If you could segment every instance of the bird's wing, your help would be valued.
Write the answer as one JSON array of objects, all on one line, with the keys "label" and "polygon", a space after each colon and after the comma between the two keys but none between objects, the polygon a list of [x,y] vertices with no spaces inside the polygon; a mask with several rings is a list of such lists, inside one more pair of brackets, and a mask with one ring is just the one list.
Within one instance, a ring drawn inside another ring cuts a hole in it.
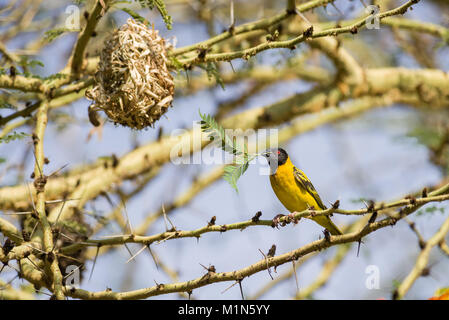
[{"label": "bird's wing", "polygon": [[295,167],[293,167],[293,173],[296,182],[299,187],[305,190],[313,197],[320,208],[315,208],[323,210],[327,208],[326,207],[323,203],[321,199],[310,180],[307,178],[303,172]]}]

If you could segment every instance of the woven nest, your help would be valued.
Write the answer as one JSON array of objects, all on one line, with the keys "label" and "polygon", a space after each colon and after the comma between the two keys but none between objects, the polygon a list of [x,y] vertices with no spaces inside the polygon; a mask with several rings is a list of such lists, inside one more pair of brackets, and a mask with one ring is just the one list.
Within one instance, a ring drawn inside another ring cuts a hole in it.
[{"label": "woven nest", "polygon": [[148,28],[143,24],[132,19],[128,19],[127,23],[113,33],[112,37],[105,41],[105,46],[100,55],[99,69],[95,76],[96,84],[92,89],[86,92],[86,97],[94,102],[89,108],[89,117],[94,125],[98,124],[96,117],[96,111],[104,111],[110,120],[117,124],[136,129],[142,129],[149,126],[153,127],[155,122],[164,114],[171,105],[173,99],[174,89],[173,79],[167,67],[167,57],[166,52],[167,46],[164,39],[158,35],[158,31]]}]

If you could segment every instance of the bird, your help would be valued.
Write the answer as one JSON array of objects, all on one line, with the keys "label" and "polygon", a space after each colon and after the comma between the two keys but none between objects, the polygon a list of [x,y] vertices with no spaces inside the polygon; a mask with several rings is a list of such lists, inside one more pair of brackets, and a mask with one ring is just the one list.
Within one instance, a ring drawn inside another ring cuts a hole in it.
[{"label": "bird", "polygon": [[[261,154],[267,159],[270,169],[270,181],[273,191],[284,207],[292,213],[303,211],[308,209],[325,210],[326,208],[312,183],[302,170],[295,167],[287,153],[283,148],[271,148]],[[329,216],[316,216],[310,218],[329,231],[331,235],[342,235],[342,233],[338,228],[331,220]]]}]

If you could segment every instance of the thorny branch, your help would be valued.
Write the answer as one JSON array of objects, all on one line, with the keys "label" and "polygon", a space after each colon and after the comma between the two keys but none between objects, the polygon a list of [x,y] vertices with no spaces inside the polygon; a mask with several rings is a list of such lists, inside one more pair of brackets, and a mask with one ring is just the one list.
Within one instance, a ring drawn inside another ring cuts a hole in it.
[{"label": "thorny branch", "polygon": [[[189,292],[197,288],[213,283],[227,281],[241,281],[246,277],[258,272],[296,260],[311,253],[339,244],[343,244],[358,241],[367,235],[379,229],[389,226],[395,225],[398,221],[416,211],[421,205],[415,204],[406,206],[397,217],[388,217],[376,222],[371,222],[356,231],[339,236],[331,236],[330,239],[323,239],[315,241],[295,250],[270,258],[268,262],[264,259],[242,269],[229,272],[211,273],[209,272],[207,277],[204,276],[184,282],[169,284],[161,284],[151,287],[133,291],[123,292],[104,291],[98,292],[91,292],[79,289],[66,289],[66,293],[73,297],[85,299],[141,299],[161,294],[177,292]],[[449,192],[449,184],[443,187],[430,193],[429,196],[434,196]],[[443,231],[448,232],[444,229],[439,232],[439,236]],[[448,224],[449,219],[445,222]]]},{"label": "thorny branch", "polygon": [[[6,219],[0,217],[0,232],[9,239],[0,249],[0,261],[9,267],[14,260],[18,262],[22,276],[36,287],[46,287],[60,300],[67,296],[84,299],[136,299],[174,292],[190,295],[194,289],[217,282],[230,281],[241,284],[243,279],[255,273],[290,262],[310,258],[323,249],[340,244],[337,254],[325,264],[319,276],[309,287],[299,291],[297,298],[308,297],[326,282],[347,253],[352,243],[386,226],[392,226],[426,204],[449,200],[447,184],[435,191],[387,203],[378,202],[364,209],[344,210],[335,206],[323,211],[308,210],[279,218],[275,221],[256,218],[224,225],[216,224],[217,219],[210,220],[206,226],[193,230],[172,230],[145,236],[149,229],[163,214],[163,209],[147,215],[143,222],[128,234],[104,238],[89,238],[59,247],[55,245],[55,222],[67,221],[84,210],[90,201],[110,193],[120,196],[123,204],[117,205],[108,216],[107,223],[98,223],[94,232],[101,230],[110,221],[114,221],[125,231],[128,223],[121,215],[125,203],[152,181],[170,158],[170,150],[180,143],[192,154],[206,147],[209,142],[204,140],[199,146],[192,147],[193,130],[175,138],[161,134],[156,141],[135,148],[122,156],[96,162],[71,169],[62,176],[49,178],[45,175],[44,134],[51,110],[62,107],[84,96],[84,91],[92,86],[99,59],[95,56],[88,57],[86,53],[102,17],[110,13],[107,0],[98,0],[84,15],[85,21],[66,66],[53,78],[44,79],[17,72],[21,54],[8,49],[4,43],[23,32],[30,31],[36,26],[34,19],[41,1],[25,1],[3,21],[18,21],[1,36],[0,51],[10,70],[0,73],[0,88],[25,94],[34,101],[0,118],[1,139],[17,128],[36,123],[33,140],[35,163],[33,188],[31,198],[26,184],[0,188],[0,210],[34,212],[39,222],[30,239],[17,227]],[[449,79],[448,74],[438,69],[365,68],[354,55],[341,44],[341,35],[357,35],[367,23],[367,16],[350,21],[309,23],[302,14],[335,2],[331,0],[312,0],[296,5],[295,1],[287,0],[285,10],[269,17],[239,25],[233,22],[227,30],[206,40],[172,50],[168,56],[187,70],[206,62],[229,61],[238,58],[248,59],[264,51],[279,48],[295,49],[302,42],[326,56],[332,63],[336,72],[306,64],[301,58],[279,68],[270,68],[258,65],[248,70],[225,73],[220,71],[224,83],[237,83],[249,78],[261,87],[291,78],[300,78],[316,84],[310,90],[292,95],[269,105],[242,111],[234,115],[221,117],[220,122],[225,128],[257,129],[285,123],[297,116],[297,119],[279,131],[280,142],[327,123],[345,119],[377,107],[401,103],[424,108],[435,107],[443,110],[449,106]],[[138,243],[145,247],[165,241],[191,237],[198,238],[204,234],[246,229],[255,226],[283,226],[304,218],[332,214],[362,216],[350,231],[341,236],[334,236],[316,241],[286,253],[268,257],[242,269],[229,272],[216,272],[215,267],[204,276],[180,283],[177,274],[167,266],[161,266],[175,282],[127,292],[93,292],[65,287],[57,259],[89,247],[101,254],[114,246]],[[412,0],[377,15],[382,24],[391,28],[433,35],[448,43],[449,31],[445,26],[397,17],[404,14],[421,1]],[[436,234],[425,242],[415,229],[422,249],[415,265],[394,294],[394,298],[402,298],[425,270],[431,249],[438,246],[443,253],[449,255],[449,250],[444,238],[448,231],[448,219]],[[220,177],[223,167],[192,181],[191,187],[163,207],[167,214],[188,204],[197,195]],[[205,76],[193,74],[189,81],[179,81],[178,88],[191,93],[212,86]],[[3,298],[30,298],[25,293],[0,282]],[[136,189],[126,197],[116,186],[126,180],[138,183],[141,176],[146,177]],[[386,216],[378,221],[366,221],[373,213]],[[246,98],[241,101],[236,100],[233,112]],[[314,113],[313,117],[298,117]],[[69,203],[65,199],[77,199]],[[248,97],[259,92],[255,90]]]}]

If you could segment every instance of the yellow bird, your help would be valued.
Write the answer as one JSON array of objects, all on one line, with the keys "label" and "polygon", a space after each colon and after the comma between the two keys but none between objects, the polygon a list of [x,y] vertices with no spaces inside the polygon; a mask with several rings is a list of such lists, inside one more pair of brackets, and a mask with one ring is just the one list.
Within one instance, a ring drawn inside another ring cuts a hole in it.
[{"label": "yellow bird", "polygon": [[[303,211],[312,207],[317,210],[323,210],[327,208],[323,203],[313,185],[304,173],[293,165],[286,151],[280,148],[275,148],[267,151],[261,154],[267,158],[270,169],[270,181],[273,190],[280,201],[291,213]],[[342,233],[338,228],[331,220],[329,216],[319,216],[310,218],[328,230],[333,235],[341,235]]]}]

